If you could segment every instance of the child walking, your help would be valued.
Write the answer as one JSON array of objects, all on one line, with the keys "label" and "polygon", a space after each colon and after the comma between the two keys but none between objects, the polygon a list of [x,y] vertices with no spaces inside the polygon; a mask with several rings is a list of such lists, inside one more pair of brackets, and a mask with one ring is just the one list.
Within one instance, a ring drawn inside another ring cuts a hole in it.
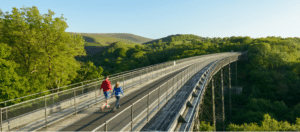
[{"label": "child walking", "polygon": [[122,88],[123,87],[119,86],[119,82],[118,80],[114,88],[111,96],[113,97],[113,94],[115,94],[116,100],[117,98],[115,106],[113,110],[114,111],[115,111],[117,107],[119,110],[120,106],[119,102],[120,100],[120,94],[124,95],[123,92]]}]

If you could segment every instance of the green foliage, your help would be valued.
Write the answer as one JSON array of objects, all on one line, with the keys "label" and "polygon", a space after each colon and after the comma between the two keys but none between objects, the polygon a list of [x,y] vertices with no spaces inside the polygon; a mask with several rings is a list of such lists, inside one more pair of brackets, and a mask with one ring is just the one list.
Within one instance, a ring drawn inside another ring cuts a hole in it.
[{"label": "green foliage", "polygon": [[247,104],[244,109],[245,110],[240,110],[234,118],[233,117],[233,122],[238,123],[246,123],[257,122],[261,121],[264,114],[268,114],[272,115],[272,117],[276,118],[276,119],[281,121],[286,120],[286,115],[282,113],[286,113],[288,112],[288,108],[283,101],[279,102],[280,101],[276,101],[272,103],[271,102],[270,100],[260,99],[251,99]]},{"label": "green foliage", "polygon": [[231,124],[228,126],[227,130],[230,131],[299,131],[300,129],[300,118],[297,118],[296,124],[291,124],[286,121],[282,121],[278,122],[278,121],[272,118],[271,117],[269,114],[265,114],[263,117],[263,119],[260,124],[262,125],[258,125],[257,123],[251,123],[249,124],[245,123],[241,125]]},{"label": "green foliage", "polygon": [[85,42],[84,45],[85,46],[105,46],[103,44],[93,43],[89,42]]},{"label": "green foliage", "polygon": [[114,53],[115,57],[120,57],[118,56],[122,57],[126,57],[126,49],[122,48],[118,48],[114,50]]},{"label": "green foliage", "polygon": [[[180,42],[181,45],[183,40],[186,41],[190,41],[194,39],[200,40],[204,39],[202,37],[190,34],[189,35],[185,34],[186,35],[178,34],[176,35],[172,35],[159,39],[154,40],[144,43],[145,44],[152,44],[156,43],[169,42],[174,42],[175,45],[176,42]],[[160,41],[162,42],[159,42]]]},{"label": "green foliage", "polygon": [[146,42],[153,40],[148,38],[147,38],[136,35],[124,33],[80,33],[80,34],[85,40],[87,42],[95,44],[100,44],[106,46],[113,43],[117,42],[121,42],[129,44],[136,43],[140,44]]},{"label": "green foliage", "polygon": [[77,79],[73,80],[76,82],[88,80],[90,80],[102,77],[103,69],[101,66],[97,67],[90,61],[87,62],[81,66],[81,68],[78,72],[78,74]]},{"label": "green foliage", "polygon": [[0,101],[8,100],[11,99],[19,97],[24,96],[28,93],[26,92],[32,92],[26,84],[27,79],[23,77],[19,76],[15,69],[19,68],[19,66],[13,61],[6,59],[10,56],[11,52],[11,48],[6,44],[2,43],[0,43],[0,83]]},{"label": "green foliage", "polygon": [[[0,14],[1,21],[0,22],[1,27],[0,31],[0,42],[8,45],[11,49],[10,55],[5,59],[10,61],[12,65],[11,64],[10,72],[15,76],[13,72],[17,73],[24,80],[26,80],[24,86],[13,89],[19,92],[19,95],[15,94],[13,95],[7,94],[6,99],[9,99],[39,92],[56,87],[58,85],[65,85],[71,83],[71,80],[75,78],[77,74],[77,70],[80,69],[80,64],[73,58],[78,55],[85,55],[84,50],[82,37],[79,35],[71,35],[64,30],[68,27],[63,16],[59,18],[52,18],[55,13],[50,10],[49,9],[48,14],[40,15],[38,9],[34,6],[31,8],[20,8],[22,9],[13,8],[12,13]],[[13,66],[15,62],[16,66]]]},{"label": "green foliage", "polygon": [[[285,121],[299,123],[300,112],[300,107],[299,103],[300,97],[300,38],[290,38],[270,37],[253,39],[249,37],[236,37],[214,38],[202,37],[194,35],[173,35],[163,38],[151,41],[143,38],[128,34],[89,34],[83,33],[79,34],[67,33],[64,30],[68,27],[62,15],[60,18],[52,18],[55,13],[49,10],[48,14],[40,15],[38,9],[34,6],[31,8],[21,8],[21,11],[13,7],[12,14],[0,12],[0,68],[1,73],[0,78],[1,101],[19,97],[72,83],[98,78],[106,75],[173,60],[211,53],[235,51],[244,51],[248,50],[248,60],[239,66],[238,77],[239,82],[244,91],[242,96],[235,96],[240,99],[237,103],[242,110],[235,110],[236,114],[231,120],[235,123],[256,123],[247,125],[247,127],[235,125],[230,126],[231,130],[273,130],[273,128],[260,129],[260,125],[265,126],[258,121],[263,120],[263,115],[268,114],[280,121]],[[97,49],[97,53],[86,56],[85,49],[90,50],[94,48],[93,46],[102,47]],[[297,130],[288,126],[286,122],[281,123],[286,126],[277,130]],[[202,130],[212,130],[209,124],[202,123]],[[85,56],[80,60],[86,63],[81,63],[75,60],[79,56]],[[143,46],[134,42],[145,43]],[[271,120],[273,124],[274,121],[266,117],[265,120]]]},{"label": "green foliage", "polygon": [[205,121],[201,121],[199,128],[200,131],[215,131],[215,129],[214,125],[212,125],[208,122],[206,123]]},{"label": "green foliage", "polygon": [[121,39],[129,41],[133,41],[135,43],[143,43],[153,40],[151,39],[140,36],[132,34],[126,33],[101,33],[103,34],[98,34],[96,35],[105,36],[112,37]]},{"label": "green foliage", "polygon": [[[244,63],[241,68],[247,74],[239,79],[241,84],[243,84],[246,97],[249,97],[249,103],[243,105],[239,105],[244,109],[238,111],[233,118],[233,122],[239,124],[243,122],[248,123],[255,122],[260,125],[259,121],[262,120],[262,115],[268,113],[277,120],[282,121],[287,121],[293,123],[295,123],[297,117],[300,117],[300,114],[297,114],[297,104],[299,104],[300,84],[298,67],[300,55],[299,44],[298,38],[287,38],[285,39],[272,37],[263,38],[255,39],[249,43],[247,47],[249,48],[248,57],[249,61]],[[253,99],[258,98],[260,99]]]}]

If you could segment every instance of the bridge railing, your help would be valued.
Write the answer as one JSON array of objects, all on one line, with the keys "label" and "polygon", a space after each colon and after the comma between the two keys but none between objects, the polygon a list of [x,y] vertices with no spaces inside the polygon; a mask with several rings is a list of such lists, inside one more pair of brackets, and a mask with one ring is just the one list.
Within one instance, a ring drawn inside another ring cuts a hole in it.
[{"label": "bridge railing", "polygon": [[[81,85],[70,89],[59,91],[59,88],[53,90],[58,90],[50,94],[38,97],[34,99],[27,100],[23,102],[11,105],[0,109],[1,121],[1,129],[9,130],[12,128],[18,127],[21,125],[28,124],[28,122],[38,119],[43,119],[36,122],[42,125],[48,125],[52,120],[51,115],[56,114],[60,114],[62,119],[65,115],[69,115],[96,103],[101,100],[103,100],[103,96],[99,97],[101,91],[97,90],[104,79],[100,80],[94,79],[96,81],[89,83],[86,81],[81,83]],[[200,59],[210,55],[203,55],[201,56],[192,57],[180,60],[176,60],[176,64],[175,67],[173,62],[168,62],[161,64],[150,66],[136,70],[127,73],[121,74],[116,75],[110,78],[113,87],[115,82],[119,80],[123,87],[124,91],[129,88],[133,87],[144,82],[173,70],[179,69],[186,65],[191,65],[197,61],[190,62],[191,60]],[[74,86],[77,84],[72,84],[70,86]]]},{"label": "bridge railing", "polygon": [[151,92],[135,102],[131,105],[126,108],[116,115],[108,120],[104,123],[92,131],[130,131],[128,130],[135,131],[139,131],[143,125],[145,125],[160,109],[184,84],[186,82],[197,72],[201,70],[199,67],[200,62],[197,62],[175,76],[167,81]]},{"label": "bridge railing", "polygon": [[[88,80],[72,84],[60,87],[55,88],[50,90],[48,90],[33,94],[17,98],[4,101],[0,102],[0,106],[3,105],[4,107],[15,104],[12,102],[14,101],[24,101],[28,100],[33,97],[38,97],[43,96],[48,93],[49,94],[61,91],[62,90],[70,89],[76,87],[85,85],[90,83],[97,82],[104,79],[104,77],[100,77],[102,78],[91,79],[93,80]],[[209,53],[208,55],[196,56],[182,59],[178,60],[170,61],[153,65],[148,66],[135,69],[118,73],[117,73],[110,75],[110,80],[119,79],[120,79],[120,76],[129,76],[126,78],[135,77],[137,76],[133,76],[133,73],[138,73],[144,70],[144,71],[148,69],[149,71],[152,70],[156,70],[163,69],[169,66],[172,66],[174,61],[178,64],[192,60],[196,58],[202,57],[210,55]]]},{"label": "bridge railing", "polygon": [[[243,58],[247,58],[244,56],[247,55],[247,51],[245,52],[243,52],[239,55],[237,55],[225,58],[218,61],[213,64],[208,70],[209,71],[208,74],[207,79],[203,79],[205,80],[203,81],[207,83],[203,83],[204,85],[205,86],[200,86],[200,93],[199,91],[200,96],[198,96],[196,103],[194,106],[192,111],[189,111],[193,113],[193,114],[186,113],[189,115],[190,115],[187,119],[187,123],[184,123],[185,127],[181,127],[185,129],[181,130],[178,131],[192,131],[194,121],[199,119],[194,118],[194,117],[198,111],[194,111],[198,109],[199,106],[198,106],[200,102],[202,97],[201,95],[205,92],[205,88],[208,84],[207,82],[210,82],[211,78],[223,67],[226,65],[230,64],[232,62],[239,60]],[[171,131],[173,131],[174,127],[173,128]]]}]

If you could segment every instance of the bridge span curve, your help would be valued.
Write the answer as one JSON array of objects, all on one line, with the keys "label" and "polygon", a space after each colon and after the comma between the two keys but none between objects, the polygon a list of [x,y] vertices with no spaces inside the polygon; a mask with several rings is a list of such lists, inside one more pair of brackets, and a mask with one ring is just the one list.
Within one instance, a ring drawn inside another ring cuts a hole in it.
[{"label": "bridge span curve", "polygon": [[[199,102],[202,98],[201,93],[204,93],[206,84],[210,81],[212,76],[220,69],[221,65],[226,65],[241,59],[242,53],[234,52],[226,52],[193,57],[181,60],[176,60],[176,65],[172,61],[161,65],[143,68],[138,72],[126,73],[126,75],[120,75],[116,76],[116,80],[121,80],[120,82],[125,92],[126,96],[121,98],[121,108],[114,112],[112,110],[115,102],[113,100],[110,104],[111,108],[100,111],[99,107],[104,100],[96,88],[101,84],[102,80],[89,84],[92,88],[87,91],[84,90],[84,86],[75,88],[37,98],[40,100],[44,99],[44,105],[33,111],[12,117],[8,118],[9,113],[11,109],[26,103],[30,103],[31,100],[18,104],[1,108],[1,130],[26,131],[116,131],[121,131],[158,130],[191,130],[198,110]],[[158,120],[157,116],[162,115],[164,110],[166,111],[168,106],[177,106],[178,109],[171,109],[179,111],[168,115],[167,118]],[[55,103],[58,94],[67,92],[74,91],[74,95],[60,102]],[[67,118],[83,114],[88,111],[90,112],[82,116],[75,121],[68,123]],[[151,128],[153,122],[163,124],[163,126],[154,128]],[[174,100],[182,100],[183,103],[177,102]],[[46,104],[53,101],[52,105]],[[81,96],[77,93],[82,91]],[[128,80],[123,78],[129,76]],[[181,122],[178,126],[178,121]],[[196,79],[193,77],[199,77]],[[31,101],[36,102],[36,100]]]}]

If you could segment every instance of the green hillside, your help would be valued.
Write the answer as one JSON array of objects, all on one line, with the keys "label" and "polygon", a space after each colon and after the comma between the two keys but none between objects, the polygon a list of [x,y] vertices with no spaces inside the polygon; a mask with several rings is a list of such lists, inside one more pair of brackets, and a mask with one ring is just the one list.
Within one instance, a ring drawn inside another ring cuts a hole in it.
[{"label": "green hillside", "polygon": [[97,34],[89,33],[80,33],[87,43],[88,42],[93,43],[97,43],[103,45],[108,45],[114,42],[121,41],[127,43],[135,43],[135,42],[122,39],[113,37],[105,36]]},{"label": "green hillside", "polygon": [[104,34],[100,33],[98,35],[104,36],[113,37],[126,40],[132,41],[138,43],[145,43],[153,40],[154,39],[147,38],[140,36],[132,34],[126,33],[102,33]]},{"label": "green hillside", "polygon": [[[85,40],[89,45],[96,46],[95,44],[99,44],[103,46],[106,46],[112,43],[120,41],[129,44],[134,43],[138,43],[141,44],[145,42],[151,41],[152,39],[147,38],[131,34],[125,33],[80,33]],[[92,43],[94,44],[91,44]]]},{"label": "green hillside", "polygon": [[158,39],[157,39],[143,43],[144,44],[151,44],[155,42],[156,43],[158,43],[160,39],[161,40],[163,41],[161,42],[170,42],[172,37],[174,39],[174,43],[177,44],[181,44],[183,40],[187,41],[191,41],[193,39],[202,40],[205,38],[191,34],[177,34],[175,35],[170,35],[166,37]]}]

